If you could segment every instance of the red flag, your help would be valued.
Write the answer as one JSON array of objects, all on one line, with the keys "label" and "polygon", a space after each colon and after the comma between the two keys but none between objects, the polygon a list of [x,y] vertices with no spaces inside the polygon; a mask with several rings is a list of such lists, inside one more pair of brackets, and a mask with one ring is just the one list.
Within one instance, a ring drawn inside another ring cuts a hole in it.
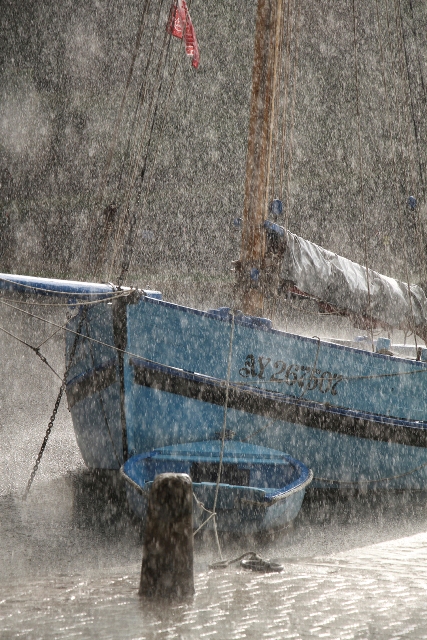
[{"label": "red flag", "polygon": [[177,38],[182,39],[185,28],[186,20],[186,14],[185,9],[182,5],[182,1],[178,0],[178,2],[174,2],[171,7],[170,15],[167,27],[167,31]]},{"label": "red flag", "polygon": [[[197,69],[198,67],[200,58],[198,44],[196,36],[194,27],[187,9],[187,19],[186,24],[185,37],[186,51],[187,55],[192,56],[192,66]],[[185,0],[182,1],[185,3]]]},{"label": "red flag", "polygon": [[200,57],[197,39],[188,9],[188,7],[185,0],[178,0],[172,4],[167,30],[171,35],[180,39],[184,38],[186,54],[192,57],[192,65],[194,68],[198,68]]}]

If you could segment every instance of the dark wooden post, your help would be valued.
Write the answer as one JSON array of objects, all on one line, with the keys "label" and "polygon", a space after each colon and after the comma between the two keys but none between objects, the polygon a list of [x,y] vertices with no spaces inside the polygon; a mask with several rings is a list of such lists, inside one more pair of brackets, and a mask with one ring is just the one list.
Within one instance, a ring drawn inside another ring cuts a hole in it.
[{"label": "dark wooden post", "polygon": [[150,597],[173,598],[183,598],[194,595],[193,555],[193,495],[191,478],[186,474],[165,473],[156,476],[150,491],[144,540],[142,565],[139,595]]}]

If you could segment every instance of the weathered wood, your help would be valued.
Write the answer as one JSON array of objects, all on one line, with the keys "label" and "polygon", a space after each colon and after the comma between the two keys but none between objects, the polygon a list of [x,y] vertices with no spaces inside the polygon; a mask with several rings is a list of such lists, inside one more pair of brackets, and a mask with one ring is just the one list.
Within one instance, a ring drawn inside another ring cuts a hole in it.
[{"label": "weathered wood", "polygon": [[250,275],[251,269],[257,269],[262,272],[265,249],[265,237],[263,225],[268,209],[268,194],[270,158],[272,149],[272,130],[274,118],[275,93],[277,86],[276,80],[278,71],[280,48],[277,41],[281,31],[280,26],[283,19],[284,0],[258,0],[252,81],[252,90],[246,172],[245,192],[240,260],[237,274],[241,309],[248,315],[263,315],[264,301],[262,282],[262,275],[259,282],[251,281]]},{"label": "weathered wood", "polygon": [[139,596],[173,598],[183,598],[194,594],[193,556],[193,524],[192,517],[193,496],[191,479],[187,474],[166,473],[156,476],[150,491],[144,540]]}]

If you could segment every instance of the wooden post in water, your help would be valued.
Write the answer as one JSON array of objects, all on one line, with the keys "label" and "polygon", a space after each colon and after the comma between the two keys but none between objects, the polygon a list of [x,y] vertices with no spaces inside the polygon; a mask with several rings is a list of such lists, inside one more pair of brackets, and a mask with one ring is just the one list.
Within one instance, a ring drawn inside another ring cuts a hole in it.
[{"label": "wooden post in water", "polygon": [[263,316],[264,300],[262,281],[262,274],[259,279],[256,274],[262,272],[265,252],[265,236],[263,224],[268,212],[270,159],[272,150],[272,129],[274,121],[274,110],[279,64],[279,41],[284,14],[284,0],[258,0],[252,80],[252,89],[246,171],[245,194],[242,227],[242,235],[240,259],[236,266],[241,310],[248,315]]},{"label": "wooden post in water", "polygon": [[183,598],[194,595],[193,555],[193,496],[191,479],[187,474],[165,473],[157,476],[154,481],[149,496],[146,525],[144,537],[143,554],[139,596],[169,598]]}]

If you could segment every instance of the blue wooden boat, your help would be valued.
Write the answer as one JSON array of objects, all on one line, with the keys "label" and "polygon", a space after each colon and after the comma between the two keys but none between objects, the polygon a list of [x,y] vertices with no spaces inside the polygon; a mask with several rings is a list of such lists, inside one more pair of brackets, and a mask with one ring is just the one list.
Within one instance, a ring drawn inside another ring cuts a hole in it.
[{"label": "blue wooden boat", "polygon": [[[422,488],[427,486],[426,363],[348,347],[275,330],[268,321],[244,316],[232,318],[229,310],[204,312],[142,296],[126,308],[127,336],[122,376],[118,356],[99,344],[92,364],[89,353],[71,370],[67,390],[76,431],[87,462],[93,466],[118,465],[109,435],[115,434],[116,449],[122,460],[137,453],[172,444],[212,439],[221,430],[225,398],[228,354],[232,322],[234,326],[227,419],[227,427],[235,439],[289,452],[313,469],[317,487]],[[89,311],[88,331],[93,335],[103,335],[105,343],[113,343],[113,322],[102,314],[112,314],[112,308],[103,305]],[[106,426],[101,402],[109,402],[112,394],[104,386],[116,388],[116,411]],[[68,338],[68,350],[72,342],[72,333]],[[123,404],[119,402],[121,384]],[[315,362],[315,374],[309,376]],[[101,432],[103,447],[99,446]]]},{"label": "blue wooden boat", "polygon": [[[304,464],[279,451],[240,442],[225,441],[221,479],[219,486],[216,510],[218,531],[232,531],[247,534],[284,528],[296,517],[301,507],[306,488],[312,480],[313,474]],[[214,441],[194,442],[165,447],[131,457],[122,467],[122,473],[127,481],[127,496],[131,509],[141,518],[145,517],[149,489],[156,475],[168,472],[188,474],[192,478],[194,496],[193,523],[194,529],[198,529],[209,516],[208,510],[212,512],[218,474],[221,444],[219,440]],[[205,526],[212,529],[213,524],[211,518]]]},{"label": "blue wooden boat", "polygon": [[[201,311],[161,300],[158,292],[132,290],[127,297],[110,285],[75,283],[71,292],[68,282],[29,278],[0,274],[0,283],[11,291],[25,291],[34,286],[45,295],[59,295],[76,305],[76,316],[69,321],[66,339],[66,359],[67,363],[80,322],[81,327],[76,354],[68,375],[66,390],[77,441],[88,468],[119,469],[128,458],[140,453],[175,444],[213,440],[222,429],[227,381],[227,365],[232,325],[234,334],[230,368],[227,427],[231,438],[291,453],[314,471],[314,487],[343,489],[427,489],[427,363],[296,335],[275,329],[269,320],[230,313],[228,309]],[[93,302],[100,298],[99,304],[84,305],[85,299]]]},{"label": "blue wooden boat", "polygon": [[[235,262],[237,301],[232,312],[229,308],[203,311],[161,300],[161,293],[104,284],[71,282],[0,274],[0,290],[60,296],[74,306],[76,313],[67,324],[66,351],[66,391],[77,440],[85,462],[90,468],[118,469],[131,457],[153,449],[215,439],[225,418],[230,439],[291,453],[313,470],[316,487],[346,489],[427,489],[427,363],[422,351],[409,357],[398,357],[386,337],[374,347],[373,328],[404,330],[427,340],[427,299],[422,287],[397,281],[333,253],[291,233],[277,222],[284,207],[271,191],[267,168],[274,168],[272,149],[276,85],[272,76],[281,66],[275,41],[284,12],[284,0],[258,0],[250,120],[240,258]],[[347,316],[371,334],[371,350],[280,331],[264,316],[280,295],[309,297],[330,313]],[[106,230],[118,219],[114,237],[130,239],[123,247],[113,246],[115,260],[105,261],[109,246],[105,236],[95,262],[111,272],[119,259],[118,282],[124,281],[131,261],[131,242],[135,237],[136,224],[127,195],[119,213],[112,204],[104,212]],[[146,175],[145,166],[135,168],[134,175]]]}]

